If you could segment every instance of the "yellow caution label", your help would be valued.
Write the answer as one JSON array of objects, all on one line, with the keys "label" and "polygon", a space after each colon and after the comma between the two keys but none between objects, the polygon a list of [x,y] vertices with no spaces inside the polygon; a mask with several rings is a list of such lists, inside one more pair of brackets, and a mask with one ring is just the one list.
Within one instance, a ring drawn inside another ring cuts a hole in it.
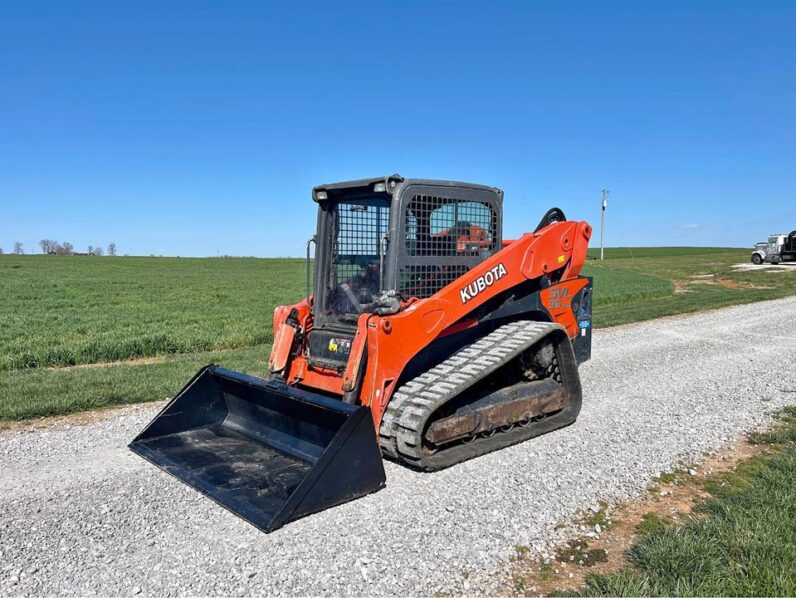
[{"label": "yellow caution label", "polygon": [[566,257],[565,255],[561,255],[557,257],[558,263],[563,263],[566,261]]}]

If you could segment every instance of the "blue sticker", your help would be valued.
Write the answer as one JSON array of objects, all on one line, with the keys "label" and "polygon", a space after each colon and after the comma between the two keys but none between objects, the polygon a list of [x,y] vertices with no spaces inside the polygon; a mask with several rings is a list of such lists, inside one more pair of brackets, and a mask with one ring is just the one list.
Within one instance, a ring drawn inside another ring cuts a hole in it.
[{"label": "blue sticker", "polygon": [[581,320],[579,323],[580,328],[589,328],[590,326],[590,320],[586,319],[588,320]]}]

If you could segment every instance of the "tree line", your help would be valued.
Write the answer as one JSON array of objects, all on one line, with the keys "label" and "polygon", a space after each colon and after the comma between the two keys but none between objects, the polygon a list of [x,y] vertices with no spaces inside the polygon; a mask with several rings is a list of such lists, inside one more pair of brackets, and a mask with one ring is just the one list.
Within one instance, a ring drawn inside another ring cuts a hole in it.
[{"label": "tree line", "polygon": [[[72,243],[68,242],[60,242],[48,239],[43,239],[39,242],[39,246],[43,254],[60,255],[83,255],[102,256],[107,254],[109,256],[117,256],[117,251],[116,244],[112,242],[108,244],[106,250],[101,246],[97,246],[89,245],[86,252],[76,252]],[[12,253],[16,255],[24,255],[25,251],[23,243],[17,241],[14,243]],[[3,254],[3,250],[0,246],[0,254]]]}]

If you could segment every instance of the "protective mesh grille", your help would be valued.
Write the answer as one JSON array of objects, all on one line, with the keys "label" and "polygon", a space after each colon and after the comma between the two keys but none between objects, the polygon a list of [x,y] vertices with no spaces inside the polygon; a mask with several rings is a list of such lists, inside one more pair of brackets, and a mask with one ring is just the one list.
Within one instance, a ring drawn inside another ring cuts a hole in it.
[{"label": "protective mesh grille", "polygon": [[[375,202],[341,203],[337,205],[337,232],[332,253],[334,285],[340,284],[355,278],[359,279],[373,273],[378,279],[379,245],[382,236],[388,231],[389,209],[386,201],[375,205]],[[372,288],[370,292],[377,292],[378,288]]]},{"label": "protective mesh grille", "polygon": [[399,285],[400,291],[405,298],[412,297],[427,298],[466,273],[472,266],[463,264],[450,266],[423,265],[405,266],[399,270]]},{"label": "protective mesh grille", "polygon": [[478,256],[493,248],[497,223],[493,210],[485,203],[424,195],[416,195],[407,207],[406,220],[406,231],[407,253],[411,256]]},{"label": "protective mesh grille", "polygon": [[[399,270],[398,289],[406,297],[427,298],[466,273],[490,254],[494,248],[497,235],[497,218],[494,210],[488,203],[425,195],[416,195],[406,208],[406,261]],[[445,263],[438,264],[434,258],[445,258]]]}]

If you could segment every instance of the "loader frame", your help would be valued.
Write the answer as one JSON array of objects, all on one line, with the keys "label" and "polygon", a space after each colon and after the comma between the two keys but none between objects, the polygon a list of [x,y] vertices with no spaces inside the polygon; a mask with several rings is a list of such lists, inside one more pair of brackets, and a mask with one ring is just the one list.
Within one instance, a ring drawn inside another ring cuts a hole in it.
[{"label": "loader frame", "polygon": [[[297,350],[296,336],[299,331],[311,333],[315,324],[315,297],[310,297],[295,305],[276,308],[274,318],[275,341],[269,365],[270,375],[282,378],[287,384],[325,392],[369,407],[377,430],[386,407],[408,363],[435,340],[478,326],[484,305],[502,296],[510,303],[512,292],[530,281],[541,281],[538,298],[550,320],[562,325],[572,339],[582,333],[573,302],[591,281],[578,275],[586,259],[586,249],[592,230],[587,222],[566,221],[552,223],[512,241],[495,240],[499,243],[491,256],[472,265],[468,272],[425,299],[412,298],[405,301],[399,313],[384,316],[368,313],[359,316],[344,371],[311,365],[306,356]],[[372,195],[373,185],[383,183],[393,194],[390,234],[401,240],[405,225],[403,215],[407,202],[419,192],[442,193],[448,187],[457,193],[470,192],[476,201],[499,201],[503,194],[494,188],[469,186],[464,184],[410,180],[388,177],[384,179],[370,179],[342,185],[317,187],[312,194],[324,210],[324,203],[345,197]],[[319,243],[316,261],[316,288],[322,288],[328,266],[327,243]],[[386,288],[396,282],[396,274],[401,264],[398,251],[387,251]],[[322,223],[318,235],[329,234]]]}]

